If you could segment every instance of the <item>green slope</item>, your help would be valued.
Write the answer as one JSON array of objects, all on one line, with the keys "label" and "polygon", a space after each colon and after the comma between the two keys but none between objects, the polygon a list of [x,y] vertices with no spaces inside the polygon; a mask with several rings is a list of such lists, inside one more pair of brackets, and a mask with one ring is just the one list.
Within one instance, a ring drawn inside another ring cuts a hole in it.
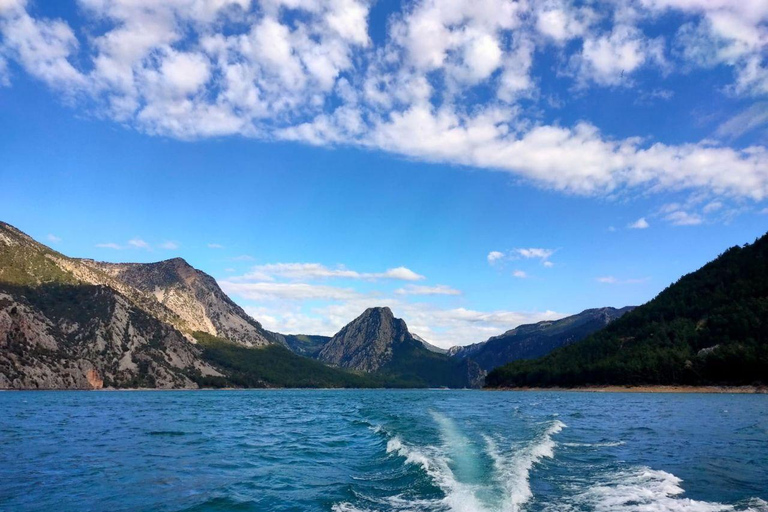
[{"label": "green slope", "polygon": [[580,342],[555,351],[540,359],[514,362],[496,369],[487,376],[486,386],[491,387],[671,384],[719,384],[742,385],[768,382],[768,234],[750,245],[732,248],[697,271],[683,277],[648,303],[623,316],[602,330]]},{"label": "green slope", "polygon": [[285,348],[277,345],[255,348],[248,348],[205,333],[197,332],[194,335],[203,350],[202,357],[225,373],[227,377],[208,377],[198,376],[194,378],[201,387],[237,387],[260,388],[285,387],[310,388],[357,388],[380,387],[385,384],[371,377],[333,368],[314,360],[297,355]]}]

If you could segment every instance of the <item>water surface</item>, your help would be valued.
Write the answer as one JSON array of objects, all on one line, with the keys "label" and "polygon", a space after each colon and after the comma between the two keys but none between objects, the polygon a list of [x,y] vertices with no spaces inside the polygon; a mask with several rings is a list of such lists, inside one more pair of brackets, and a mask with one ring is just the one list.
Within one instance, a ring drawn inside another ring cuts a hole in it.
[{"label": "water surface", "polygon": [[523,392],[340,390],[274,390],[266,391],[136,392],[0,392],[0,511],[188,511],[323,511],[346,512],[369,511],[459,512],[676,511],[703,512],[733,510],[768,511],[768,395],[618,394]]}]

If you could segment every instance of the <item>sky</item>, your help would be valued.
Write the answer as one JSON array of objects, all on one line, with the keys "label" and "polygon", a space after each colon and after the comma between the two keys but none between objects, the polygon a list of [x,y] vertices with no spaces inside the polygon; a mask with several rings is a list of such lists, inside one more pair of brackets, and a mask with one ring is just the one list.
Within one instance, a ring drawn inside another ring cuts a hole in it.
[{"label": "sky", "polygon": [[606,2],[479,0],[372,1],[348,0],[0,0],[0,218],[66,255],[103,260],[149,262],[180,256],[217,279],[223,289],[268,329],[286,333],[333,334],[368,307],[389,305],[420,336],[441,347],[479,342],[521,324],[553,319],[594,307],[638,305],[732,246],[753,241],[768,229],[768,2],[762,0],[621,0]]}]

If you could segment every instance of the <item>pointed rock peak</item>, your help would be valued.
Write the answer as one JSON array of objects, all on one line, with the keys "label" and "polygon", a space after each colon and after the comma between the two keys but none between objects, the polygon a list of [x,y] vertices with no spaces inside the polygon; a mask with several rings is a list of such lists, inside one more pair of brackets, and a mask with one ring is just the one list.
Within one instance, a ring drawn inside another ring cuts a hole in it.
[{"label": "pointed rock peak", "polygon": [[372,307],[365,310],[358,318],[363,318],[373,316],[378,316],[384,318],[390,319],[394,319],[394,315],[389,307]]}]

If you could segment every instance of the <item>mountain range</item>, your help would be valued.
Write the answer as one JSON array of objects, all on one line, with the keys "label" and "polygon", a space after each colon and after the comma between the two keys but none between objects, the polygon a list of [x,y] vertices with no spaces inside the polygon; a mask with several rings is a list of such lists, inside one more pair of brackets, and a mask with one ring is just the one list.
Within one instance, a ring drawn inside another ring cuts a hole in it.
[{"label": "mountain range", "polygon": [[517,327],[484,342],[448,349],[437,348],[410,331],[387,307],[371,307],[333,336],[282,334],[268,331],[219,289],[215,279],[178,258],[152,263],[107,263],[67,257],[38,242],[12,226],[0,222],[0,389],[188,388],[207,387],[460,387],[575,386],[593,384],[747,383],[768,381],[768,322],[768,240],[765,236],[751,245],[732,248],[700,270],[684,277],[642,307],[589,309],[566,318]]},{"label": "mountain range", "polygon": [[733,247],[700,269],[682,277],[647,303],[637,308],[581,341],[556,350],[536,360],[519,360],[495,369],[488,376],[486,382],[489,387],[623,385],[650,385],[683,384],[695,385],[726,384],[733,385],[768,384],[768,234],[751,244]]},{"label": "mountain range", "polygon": [[539,358],[557,348],[572,344],[603,328],[634,308],[630,306],[619,309],[610,307],[591,309],[556,321],[544,321],[534,324],[519,326],[500,335],[492,337],[484,342],[463,346],[452,347],[447,353],[453,357],[462,359],[469,358],[476,362],[483,370],[488,371],[515,360]]}]

